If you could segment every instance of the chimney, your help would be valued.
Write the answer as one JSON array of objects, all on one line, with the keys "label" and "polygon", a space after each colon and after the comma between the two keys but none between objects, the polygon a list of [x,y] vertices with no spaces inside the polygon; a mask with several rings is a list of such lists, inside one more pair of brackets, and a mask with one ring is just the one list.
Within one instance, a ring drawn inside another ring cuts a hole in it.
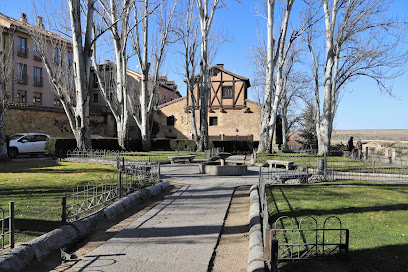
[{"label": "chimney", "polygon": [[21,22],[27,23],[27,18],[25,13],[22,13],[20,19]]},{"label": "chimney", "polygon": [[42,19],[42,17],[41,16],[37,16],[37,26],[40,28],[44,29],[44,25]]},{"label": "chimney", "polygon": [[223,68],[224,68],[224,64],[217,64],[216,66]]}]

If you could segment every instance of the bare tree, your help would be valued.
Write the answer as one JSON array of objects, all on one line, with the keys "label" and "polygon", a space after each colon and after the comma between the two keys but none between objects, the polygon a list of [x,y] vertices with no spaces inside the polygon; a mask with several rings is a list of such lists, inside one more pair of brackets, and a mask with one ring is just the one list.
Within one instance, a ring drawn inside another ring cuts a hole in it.
[{"label": "bare tree", "polygon": [[[143,150],[147,151],[151,149],[151,143],[152,117],[154,99],[158,83],[159,71],[164,58],[165,48],[169,38],[169,32],[172,20],[178,0],[175,1],[169,11],[166,10],[166,6],[162,4],[160,10],[160,14],[155,17],[157,32],[156,46],[154,46],[153,56],[149,58],[149,29],[154,27],[149,22],[150,6],[148,0],[144,0],[144,3],[139,7],[136,2],[134,5],[134,22],[141,21],[143,38],[141,42],[139,31],[139,26],[135,27],[132,33],[131,38],[133,44],[133,48],[137,57],[142,71],[141,80],[141,88],[140,92],[128,96],[131,104],[130,111],[138,126],[141,132],[142,140],[142,146]],[[149,79],[150,66],[153,64],[153,76]]]},{"label": "bare tree", "polygon": [[[404,25],[386,16],[389,7],[392,1],[367,0],[322,0],[324,14],[325,32],[324,69],[320,69],[316,54],[316,46],[313,42],[315,37],[309,32],[307,41],[313,64],[313,70],[315,85],[316,127],[318,139],[318,151],[320,155],[328,153],[330,148],[333,123],[341,89],[347,83],[355,80],[362,76],[368,77],[374,80],[381,90],[391,93],[390,87],[384,82],[388,79],[393,79],[401,74],[400,67],[406,62],[407,52],[399,52],[399,46],[405,35]],[[321,106],[319,97],[320,85],[323,86],[324,95],[323,108]],[[324,82],[320,84],[320,70],[324,70],[323,78]],[[309,9],[315,9],[312,2]]]},{"label": "bare tree", "polygon": [[9,99],[10,87],[10,80],[11,76],[12,68],[14,64],[14,58],[12,57],[13,51],[14,36],[14,32],[12,29],[8,29],[0,25],[0,161],[7,160],[7,140],[5,118],[5,113]]},{"label": "bare tree", "polygon": [[194,134],[194,138],[198,146],[200,137],[197,128],[196,117],[196,98],[194,94],[194,87],[197,83],[197,79],[195,75],[196,68],[198,64],[197,51],[200,45],[200,36],[198,20],[194,8],[194,0],[184,0],[181,4],[182,8],[177,17],[178,24],[174,31],[178,41],[181,45],[181,49],[176,52],[182,56],[182,64],[181,65],[183,68],[181,73],[186,79],[187,88],[190,95],[192,119],[192,122]]},{"label": "bare tree", "polygon": [[[268,0],[267,7],[268,7],[267,38],[267,56],[265,73],[266,77],[265,89],[262,108],[261,126],[260,141],[258,149],[259,152],[270,152],[272,139],[277,115],[278,108],[282,94],[282,80],[283,68],[285,61],[285,57],[286,53],[294,39],[292,35],[286,50],[285,49],[287,30],[289,22],[289,17],[293,6],[294,0],[288,0],[286,4],[280,32],[278,36],[278,40],[275,52],[275,41],[273,37],[274,24],[275,0]],[[275,85],[274,82],[274,72],[277,64],[278,65]]]},{"label": "bare tree", "polygon": [[117,132],[118,142],[122,149],[125,149],[125,141],[127,137],[128,115],[129,117],[128,102],[127,64],[129,57],[127,47],[128,43],[128,39],[132,30],[137,26],[138,22],[130,21],[130,17],[134,0],[125,0],[121,2],[117,0],[99,0],[101,9],[97,11],[102,22],[103,26],[94,26],[94,36],[98,35],[102,29],[108,29],[111,34],[112,42],[111,46],[114,52],[116,64],[110,63],[102,65],[98,64],[97,57],[97,46],[94,42],[93,51],[93,67],[98,79],[98,84],[102,95],[113,115],[115,119]]},{"label": "bare tree", "polygon": [[202,151],[208,148],[209,139],[208,134],[208,104],[210,88],[209,81],[209,68],[208,47],[209,35],[215,12],[220,6],[218,5],[220,1],[218,0],[214,0],[210,4],[211,0],[196,0],[198,10],[200,23],[201,41],[201,49],[200,72],[199,97],[200,95],[200,136],[199,143],[197,149],[198,151]]},{"label": "bare tree", "polygon": [[[38,46],[38,51],[47,71],[52,85],[56,94],[60,99],[66,113],[72,130],[77,143],[77,147],[81,149],[91,149],[92,147],[89,123],[89,83],[92,51],[92,47],[96,40],[103,32],[102,30],[95,38],[93,35],[95,0],[88,0],[84,1],[76,0],[68,0],[70,24],[68,27],[64,22],[58,22],[55,31],[69,37],[72,41],[63,38],[45,30],[37,27],[30,28],[29,31]],[[72,50],[72,54],[67,59],[68,49]],[[51,18],[55,19],[56,15],[52,16],[46,13],[47,18]],[[49,19],[50,26],[54,25]]]}]

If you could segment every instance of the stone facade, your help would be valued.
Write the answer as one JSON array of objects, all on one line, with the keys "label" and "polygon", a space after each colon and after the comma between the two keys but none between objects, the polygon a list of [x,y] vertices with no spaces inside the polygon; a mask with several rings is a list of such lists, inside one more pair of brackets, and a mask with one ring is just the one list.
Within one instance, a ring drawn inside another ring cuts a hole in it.
[{"label": "stone facade", "polygon": [[[250,100],[246,100],[247,109],[215,109],[209,111],[209,135],[211,139],[224,140],[259,140],[260,122],[260,105]],[[187,97],[182,98],[169,102],[158,107],[154,115],[154,120],[158,123],[160,130],[156,135],[157,138],[166,138],[193,139],[193,133],[192,116],[187,107]],[[196,110],[197,127],[199,127],[199,111]]]},{"label": "stone facade", "polygon": [[[12,135],[16,133],[36,132],[49,134],[53,137],[64,137],[71,138],[73,137],[67,117],[63,109],[59,108],[54,108],[34,106],[9,105],[8,109],[6,111],[6,130],[8,135]],[[100,136],[113,137],[116,135],[114,118],[111,114],[95,113],[91,113],[90,116],[91,134]]]}]

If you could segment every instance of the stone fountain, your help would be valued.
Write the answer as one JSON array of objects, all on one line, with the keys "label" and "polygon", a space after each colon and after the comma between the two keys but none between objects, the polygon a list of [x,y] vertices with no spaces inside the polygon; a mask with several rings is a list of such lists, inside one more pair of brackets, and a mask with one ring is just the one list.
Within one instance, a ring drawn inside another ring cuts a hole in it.
[{"label": "stone fountain", "polygon": [[231,156],[231,154],[226,152],[222,152],[217,154],[216,155],[217,160],[213,161],[204,162],[199,164],[199,172],[202,174],[212,175],[219,176],[238,176],[246,174],[247,170],[247,166],[244,161],[245,160],[240,161],[236,160],[226,161],[227,158]]}]

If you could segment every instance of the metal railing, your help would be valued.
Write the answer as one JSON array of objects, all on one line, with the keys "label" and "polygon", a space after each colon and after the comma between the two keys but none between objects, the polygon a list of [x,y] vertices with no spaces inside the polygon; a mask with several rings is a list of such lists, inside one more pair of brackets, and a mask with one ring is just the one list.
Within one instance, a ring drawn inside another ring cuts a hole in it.
[{"label": "metal railing", "polygon": [[[135,152],[121,151],[99,150],[83,150],[75,149],[73,150],[69,150],[66,155],[66,160],[71,161],[91,163],[111,164],[115,164],[118,159],[126,158],[127,161],[140,162],[169,161],[168,157],[175,156],[175,152],[178,155],[187,155],[196,154],[196,152],[184,151],[175,151],[149,152]],[[202,155],[201,154],[197,154],[196,158]]]},{"label": "metal railing", "polygon": [[[374,161],[358,160],[354,160],[342,157],[319,157],[307,155],[275,154],[277,155],[269,156],[264,160],[277,160],[294,161],[294,165],[296,165],[296,171],[306,172],[312,174],[311,180],[319,181],[322,180],[336,180],[349,179],[369,181],[385,181],[408,182],[408,167],[403,165],[388,165],[380,164]],[[277,171],[284,171],[280,169],[268,170],[271,175]],[[260,159],[260,155],[258,153],[258,160]]]},{"label": "metal railing", "polygon": [[8,216],[4,215],[6,214],[4,210],[5,209],[0,208],[1,218],[0,217],[1,226],[0,241],[1,245],[1,249],[12,248],[14,248],[15,244],[14,236],[15,232],[14,225],[14,202],[12,201],[10,202],[9,203],[9,212]]},{"label": "metal railing", "polygon": [[117,162],[120,168],[120,172],[111,177],[100,178],[95,181],[91,181],[86,184],[75,186],[70,193],[63,197],[62,204],[62,222],[64,223],[76,220],[81,218],[110,204],[114,201],[130,194],[131,193],[155,183],[159,182],[160,178],[160,163],[152,163],[126,162],[122,159],[122,165],[119,161]]}]

